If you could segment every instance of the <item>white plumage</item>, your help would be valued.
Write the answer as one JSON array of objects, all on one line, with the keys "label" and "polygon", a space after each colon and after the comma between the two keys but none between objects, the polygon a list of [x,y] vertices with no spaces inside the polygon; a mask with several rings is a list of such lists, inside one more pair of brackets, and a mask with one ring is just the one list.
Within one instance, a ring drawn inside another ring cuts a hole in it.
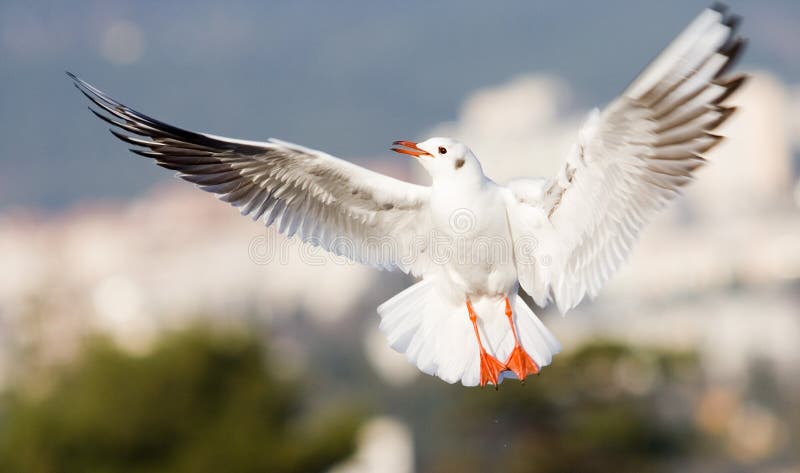
[{"label": "white plumage", "polygon": [[720,104],[743,83],[744,76],[724,76],[745,43],[734,33],[739,19],[716,6],[702,12],[606,110],[592,112],[559,174],[551,179],[525,177],[501,186],[485,176],[475,155],[463,144],[442,137],[420,143],[396,142],[396,151],[414,156],[433,178],[430,188],[403,182],[315,150],[277,140],[262,142],[238,140],[179,129],[130,109],[70,73],[77,87],[100,109],[91,111],[114,126],[112,134],[137,147],[133,150],[240,209],[241,213],[331,252],[384,269],[399,269],[422,279],[378,308],[381,327],[391,346],[428,374],[466,385],[499,384],[506,377],[524,377],[549,364],[561,346],[517,293],[520,286],[542,307],[553,300],[563,312],[577,305],[586,295],[593,297],[626,257],[644,222],[692,180],[692,172],[704,163],[702,155],[722,139],[711,132],[729,117],[733,110]]},{"label": "white plumage", "polygon": [[[386,335],[390,345],[394,350],[405,354],[407,359],[425,373],[437,376],[450,383],[461,382],[467,386],[477,385],[480,381],[478,345],[462,302],[441,297],[438,292],[439,287],[435,278],[425,278],[378,307],[381,320],[380,329]],[[521,343],[523,347],[539,367],[550,365],[553,356],[560,351],[559,343],[518,294],[514,294],[511,302]],[[473,300],[476,312],[485,316],[478,324],[484,346],[499,359],[506,360],[515,344],[506,319],[502,316],[504,312],[503,299],[496,297],[481,297]],[[503,371],[504,377],[517,378],[511,371]]]}]

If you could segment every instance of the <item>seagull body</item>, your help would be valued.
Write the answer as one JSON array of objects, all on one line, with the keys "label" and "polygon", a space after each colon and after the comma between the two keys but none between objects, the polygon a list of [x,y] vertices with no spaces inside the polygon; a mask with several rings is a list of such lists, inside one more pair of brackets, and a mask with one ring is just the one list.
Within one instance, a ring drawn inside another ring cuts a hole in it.
[{"label": "seagull body", "polygon": [[[479,257],[481,245],[498,242],[502,248],[511,248],[513,244],[509,230],[508,219],[504,209],[505,203],[503,195],[504,188],[491,180],[483,174],[477,159],[470,155],[471,164],[462,166],[460,174],[443,178],[435,178],[431,186],[430,207],[433,235],[441,235],[442,241],[459,253],[444,255],[448,260],[438,267],[449,282],[449,286],[458,293],[479,295],[492,294],[507,294],[517,283],[516,269],[511,258],[496,259]],[[431,141],[436,144],[440,143],[450,149],[457,149],[458,143],[440,137]],[[461,247],[452,248],[452,243],[460,243]]]},{"label": "seagull body", "polygon": [[589,116],[559,174],[551,178],[521,178],[501,186],[485,175],[478,159],[467,146],[449,138],[432,138],[422,142],[396,141],[393,151],[412,156],[431,175],[431,186],[414,185],[374,172],[316,150],[273,139],[263,142],[238,140],[184,130],[139,113],[71,74],[76,85],[96,106],[90,110],[112,126],[112,134],[136,147],[132,150],[234,206],[247,215],[285,234],[355,261],[385,269],[398,269],[419,278],[418,282],[378,307],[380,326],[392,347],[427,374],[469,386],[501,383],[506,378],[524,379],[549,364],[561,345],[517,293],[522,287],[540,307],[553,301],[563,313],[597,292],[624,260],[644,223],[693,179],[692,173],[705,162],[702,155],[722,139],[713,132],[734,110],[721,104],[744,82],[744,76],[725,76],[744,43],[735,33],[739,18],[716,6],[702,12],[615,101]]}]

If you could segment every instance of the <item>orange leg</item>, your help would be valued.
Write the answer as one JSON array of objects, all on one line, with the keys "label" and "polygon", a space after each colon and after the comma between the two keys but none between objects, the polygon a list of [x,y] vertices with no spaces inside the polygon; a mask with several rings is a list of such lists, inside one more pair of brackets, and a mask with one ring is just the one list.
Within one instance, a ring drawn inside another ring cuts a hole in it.
[{"label": "orange leg", "polygon": [[515,345],[506,364],[517,376],[522,383],[528,375],[539,373],[539,367],[521,346],[518,337],[513,319],[513,315],[508,296],[505,299],[505,313],[509,321],[515,341]]},{"label": "orange leg", "polygon": [[473,326],[478,343],[480,352],[480,384],[482,387],[491,381],[497,388],[498,384],[498,377],[501,372],[506,370],[506,366],[487,352],[482,344],[477,324],[477,317],[470,300],[467,296],[466,304],[471,322]]}]

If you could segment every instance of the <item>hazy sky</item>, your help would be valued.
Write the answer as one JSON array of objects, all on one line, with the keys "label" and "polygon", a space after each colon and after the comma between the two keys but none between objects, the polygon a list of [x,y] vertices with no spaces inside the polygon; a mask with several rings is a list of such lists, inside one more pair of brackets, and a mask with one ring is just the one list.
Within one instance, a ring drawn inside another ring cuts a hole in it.
[{"label": "hazy sky", "polygon": [[[168,173],[127,152],[86,109],[85,102],[62,73],[70,69],[128,105],[179,126],[252,140],[276,137],[309,145],[358,162],[370,158],[394,159],[386,149],[393,139],[416,138],[437,123],[455,118],[461,101],[477,88],[498,84],[525,72],[546,72],[564,78],[575,92],[574,106],[583,108],[608,102],[707,3],[702,1],[640,2],[631,1],[581,2],[505,1],[312,2],[308,1],[222,2],[101,1],[39,2],[0,1],[0,208],[22,205],[58,209],[82,200],[129,197],[170,178]],[[745,17],[742,30],[751,41],[743,66],[770,70],[788,84],[800,83],[800,1],[735,1],[731,8]]]}]

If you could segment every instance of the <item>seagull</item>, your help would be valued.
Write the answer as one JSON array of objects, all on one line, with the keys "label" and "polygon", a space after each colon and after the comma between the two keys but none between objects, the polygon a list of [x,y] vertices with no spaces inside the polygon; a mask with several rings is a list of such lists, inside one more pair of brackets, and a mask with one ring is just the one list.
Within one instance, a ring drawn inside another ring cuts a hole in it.
[{"label": "seagull", "polygon": [[239,209],[241,214],[275,228],[282,234],[367,265],[406,272],[419,280],[378,307],[380,326],[390,345],[425,373],[466,386],[499,385],[505,378],[523,380],[547,366],[562,347],[520,296],[521,288],[541,307],[553,302],[563,314],[588,296],[592,299],[625,259],[645,222],[677,195],[706,161],[702,156],[723,139],[714,132],[735,110],[723,103],[744,83],[746,76],[728,74],[746,41],[736,34],[740,18],[718,4],[703,10],[617,98],[601,111],[595,109],[587,119],[557,175],[550,178],[519,178],[502,185],[486,176],[477,157],[465,144],[446,138],[394,142],[392,151],[412,157],[431,177],[430,187],[401,181],[313,149],[280,140],[248,141],[190,131],[167,124],[124,105],[68,71],[76,87],[91,101],[90,111],[112,126],[111,134],[133,146],[132,150]]}]

